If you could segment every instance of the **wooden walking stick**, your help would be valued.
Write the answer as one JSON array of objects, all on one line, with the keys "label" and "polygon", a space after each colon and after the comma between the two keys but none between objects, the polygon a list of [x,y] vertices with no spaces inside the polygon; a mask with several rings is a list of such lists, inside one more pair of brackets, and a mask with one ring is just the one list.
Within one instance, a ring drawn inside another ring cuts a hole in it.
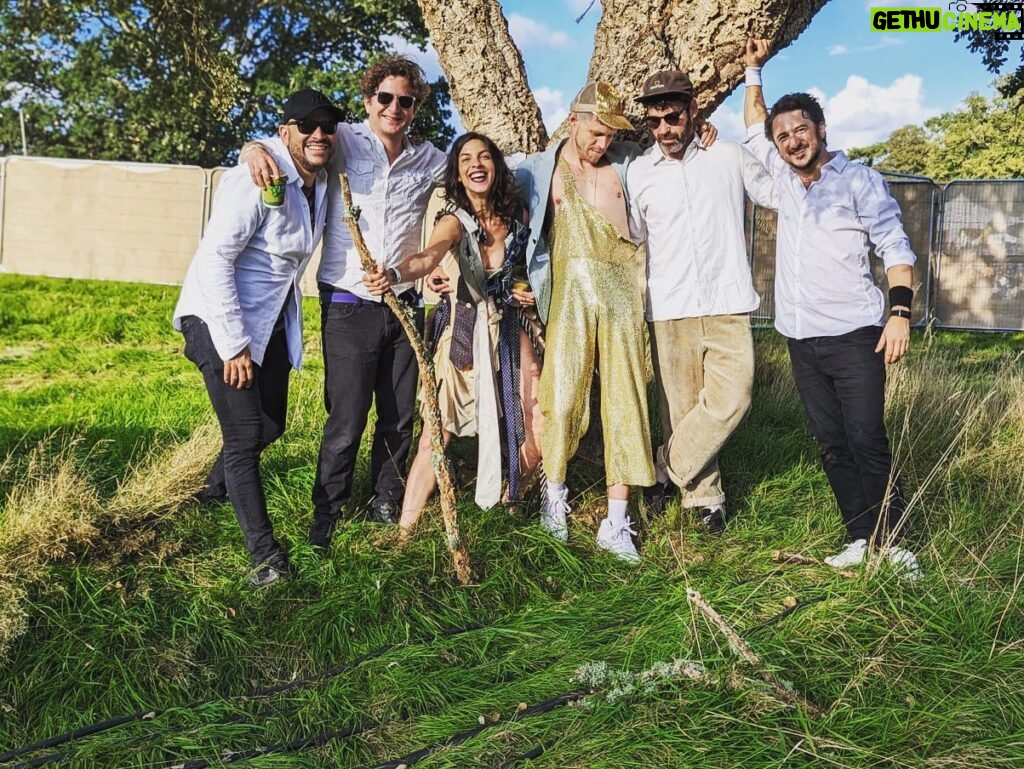
[{"label": "wooden walking stick", "polygon": [[[412,320],[412,315],[390,290],[381,297],[398,319],[410,341],[418,362],[424,398],[427,408],[426,416],[431,432],[432,463],[438,482],[442,514],[446,532],[448,546],[457,580],[464,585],[470,583],[471,571],[469,557],[462,542],[457,517],[455,490],[444,454],[444,449],[441,437],[441,414],[437,396],[438,390],[432,359],[428,356],[421,338]],[[340,173],[340,179],[345,209],[344,217],[350,230],[364,270],[368,272],[378,272],[378,266],[371,257],[358,224],[360,209],[353,205],[350,187],[346,173]]]}]

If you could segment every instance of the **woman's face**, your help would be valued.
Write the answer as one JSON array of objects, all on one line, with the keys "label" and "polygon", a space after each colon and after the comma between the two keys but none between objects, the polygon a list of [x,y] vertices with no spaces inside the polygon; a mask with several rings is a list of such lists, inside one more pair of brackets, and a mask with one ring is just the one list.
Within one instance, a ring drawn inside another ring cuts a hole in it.
[{"label": "woman's face", "polygon": [[464,144],[459,151],[458,160],[459,179],[468,193],[483,196],[488,196],[495,181],[495,164],[490,151],[485,143],[478,139],[472,139]]}]

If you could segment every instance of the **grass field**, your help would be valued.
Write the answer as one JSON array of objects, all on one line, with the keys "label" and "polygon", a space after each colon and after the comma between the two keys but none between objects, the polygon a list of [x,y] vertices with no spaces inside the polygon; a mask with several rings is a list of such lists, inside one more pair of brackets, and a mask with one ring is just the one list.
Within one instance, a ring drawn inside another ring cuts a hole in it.
[{"label": "grass field", "polygon": [[[840,521],[789,378],[784,348],[771,331],[756,336],[758,370],[753,411],[721,457],[734,522],[722,538],[701,537],[677,505],[661,520],[640,520],[642,564],[630,568],[594,548],[592,534],[601,515],[601,470],[584,458],[572,467],[573,517],[568,545],[551,541],[537,527],[536,503],[517,516],[499,508],[481,513],[465,494],[459,512],[477,579],[468,587],[454,583],[436,506],[412,544],[400,549],[392,532],[364,520],[368,456],[360,456],[355,496],[327,557],[319,558],[304,544],[322,412],[317,308],[307,303],[307,369],[293,377],[290,423],[283,439],[266,451],[263,467],[272,518],[299,571],[299,578],[258,592],[246,587],[244,543],[229,504],[200,507],[189,502],[218,446],[205,391],[169,323],[177,288],[0,276],[0,766],[151,767],[573,767],[1024,767],[1024,373],[1022,335],[921,334],[909,359],[891,372],[888,422],[911,501],[907,541],[920,555],[926,578],[907,583],[877,563],[847,578],[821,566],[774,563],[773,551],[828,555],[843,542]],[[751,665],[686,595],[697,590],[761,659]]]}]

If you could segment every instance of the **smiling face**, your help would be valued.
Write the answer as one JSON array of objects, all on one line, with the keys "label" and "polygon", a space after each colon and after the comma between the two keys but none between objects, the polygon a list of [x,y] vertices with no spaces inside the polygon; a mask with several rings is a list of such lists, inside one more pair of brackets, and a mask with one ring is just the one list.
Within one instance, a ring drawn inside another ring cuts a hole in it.
[{"label": "smiling face", "polygon": [[[370,128],[379,137],[386,140],[401,140],[405,135],[414,117],[416,105],[406,108],[401,107],[399,97],[416,97],[416,92],[409,80],[400,76],[390,76],[383,79],[377,87],[375,94],[364,97],[364,105],[367,111]],[[382,105],[377,94],[389,94],[394,96],[387,105]]]},{"label": "smiling face", "polygon": [[[326,132],[319,125],[311,134],[303,134],[296,123],[292,122],[279,128],[280,139],[286,144],[296,166],[304,178],[310,178],[326,166],[334,153],[336,144],[335,134]],[[306,119],[326,124],[337,124],[337,118],[330,112],[324,109],[317,109],[308,115]]]},{"label": "smiling face", "polygon": [[783,160],[799,172],[808,173],[825,160],[825,143],[826,131],[824,123],[816,125],[802,110],[793,110],[776,115],[772,121],[773,140],[778,151]]},{"label": "smiling face", "polygon": [[459,179],[468,194],[486,197],[493,187],[496,175],[496,167],[490,150],[484,142],[478,139],[472,139],[464,144],[458,153],[458,169]]}]

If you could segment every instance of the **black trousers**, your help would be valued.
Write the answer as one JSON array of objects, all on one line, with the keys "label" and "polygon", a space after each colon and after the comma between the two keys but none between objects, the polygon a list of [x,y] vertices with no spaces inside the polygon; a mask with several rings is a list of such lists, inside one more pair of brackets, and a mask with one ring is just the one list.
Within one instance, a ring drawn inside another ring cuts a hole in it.
[{"label": "black trousers", "polygon": [[881,334],[881,328],[870,326],[838,336],[788,340],[793,376],[813,434],[821,450],[823,466],[841,511],[850,540],[870,539],[878,525],[880,542],[889,537],[904,513],[905,507],[897,477],[892,472],[892,459],[884,423],[885,364],[882,355],[874,352]]},{"label": "black trousers", "polygon": [[[398,319],[384,303],[332,303],[321,299],[321,326],[325,376],[324,398],[327,415],[313,490],[314,521],[335,521],[350,495],[356,459],[372,401],[376,407],[376,423],[371,452],[370,482],[377,499],[400,504],[404,492],[405,465],[412,442],[415,393],[418,379],[418,365],[411,345]],[[422,334],[424,309],[417,307],[414,311],[416,327]]]},{"label": "black trousers", "polygon": [[181,318],[182,332],[185,338],[185,356],[199,368],[221,428],[223,446],[206,483],[214,490],[226,489],[245,538],[253,565],[274,561],[284,557],[284,551],[274,537],[268,513],[259,465],[261,452],[284,432],[286,418],[290,365],[284,328],[272,334],[261,365],[253,365],[253,382],[250,388],[240,390],[223,382],[224,364],[213,343],[206,323],[194,315]]}]

